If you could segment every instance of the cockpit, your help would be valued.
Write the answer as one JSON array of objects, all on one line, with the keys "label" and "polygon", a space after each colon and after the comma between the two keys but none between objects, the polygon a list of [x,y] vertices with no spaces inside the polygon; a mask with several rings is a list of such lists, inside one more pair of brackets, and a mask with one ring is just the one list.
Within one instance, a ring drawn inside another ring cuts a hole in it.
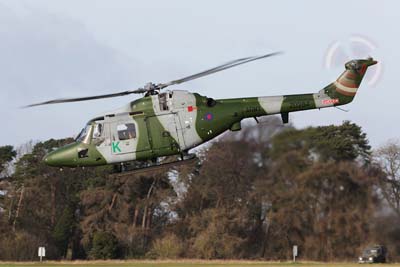
[{"label": "cockpit", "polygon": [[[108,157],[109,162],[116,160],[127,160],[131,158],[132,153],[136,151],[138,140],[138,125],[132,117],[131,112],[126,114],[108,115],[95,118],[89,121],[76,137],[74,143],[65,146],[49,153],[44,159],[47,164],[53,166],[67,166],[71,167],[82,166],[94,166],[103,165],[107,162],[105,158]],[[121,157],[110,158],[112,155],[121,155]]]},{"label": "cockpit", "polygon": [[75,139],[75,142],[51,152],[45,156],[44,161],[51,166],[66,166],[73,167],[80,166],[80,164],[84,164],[87,166],[95,166],[105,164],[105,160],[99,152],[95,149],[91,148],[91,143],[98,147],[99,147],[106,143],[104,126],[105,126],[103,117],[89,121],[87,124],[80,132]]},{"label": "cockpit", "polygon": [[102,120],[92,120],[87,123],[87,124],[81,131],[77,136],[75,139],[76,142],[82,142],[86,144],[94,143],[98,144],[105,140],[104,121]]},{"label": "cockpit", "polygon": [[137,137],[137,131],[135,123],[127,117],[127,121],[121,120],[114,121],[105,123],[103,116],[89,121],[86,126],[82,129],[75,139],[76,142],[87,144],[95,144],[97,147],[101,144],[110,145],[111,141],[122,141],[136,139]]}]

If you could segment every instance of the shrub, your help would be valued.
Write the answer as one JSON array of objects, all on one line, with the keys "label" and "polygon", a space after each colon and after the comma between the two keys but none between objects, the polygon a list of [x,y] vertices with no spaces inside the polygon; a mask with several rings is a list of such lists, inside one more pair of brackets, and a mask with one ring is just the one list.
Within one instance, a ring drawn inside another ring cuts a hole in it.
[{"label": "shrub", "polygon": [[114,235],[110,233],[106,232],[96,232],[93,237],[92,246],[92,247],[89,253],[89,257],[93,259],[113,259],[117,257],[118,245],[117,241]]},{"label": "shrub", "polygon": [[174,259],[175,259],[181,256],[183,252],[183,248],[182,241],[174,234],[169,234],[160,239],[158,239],[154,241],[152,248],[147,255],[148,257],[153,258]]}]

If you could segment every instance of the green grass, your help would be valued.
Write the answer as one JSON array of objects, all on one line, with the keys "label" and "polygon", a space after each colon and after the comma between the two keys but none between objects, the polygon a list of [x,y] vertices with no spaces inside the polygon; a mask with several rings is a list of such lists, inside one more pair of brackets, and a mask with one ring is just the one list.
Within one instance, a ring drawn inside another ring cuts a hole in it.
[{"label": "green grass", "polygon": [[[58,267],[74,267],[87,266],[91,267],[100,266],[125,267],[187,267],[209,267],[213,266],[220,267],[288,267],[359,267],[362,265],[355,263],[332,263],[310,262],[300,262],[296,263],[288,262],[273,262],[251,261],[224,261],[188,260],[181,260],[175,261],[171,260],[141,261],[131,260],[133,261],[74,261],[70,262],[66,261],[54,262],[54,261],[39,263],[41,262],[0,262],[0,267],[16,267],[35,266]],[[400,267],[400,264],[373,264],[372,266],[377,266]]]}]

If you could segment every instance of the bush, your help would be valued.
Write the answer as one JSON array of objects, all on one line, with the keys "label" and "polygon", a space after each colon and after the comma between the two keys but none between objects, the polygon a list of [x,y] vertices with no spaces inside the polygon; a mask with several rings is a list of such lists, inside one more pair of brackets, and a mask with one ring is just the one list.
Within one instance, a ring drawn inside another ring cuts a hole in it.
[{"label": "bush", "polygon": [[[43,245],[36,236],[22,231],[15,234],[11,233],[2,235],[0,242],[0,260],[18,260],[16,261],[25,260],[37,260],[37,250],[39,246]],[[46,252],[47,256],[49,256],[47,250]]]},{"label": "bush", "polygon": [[114,235],[110,233],[106,232],[96,232],[93,237],[92,246],[92,247],[89,253],[89,257],[93,259],[113,259],[117,257],[118,248],[118,244],[116,239]]},{"label": "bush", "polygon": [[148,257],[153,258],[171,259],[175,259],[181,256],[183,252],[183,248],[182,241],[174,234],[170,234],[165,236],[161,239],[158,239],[154,241],[152,248],[147,255]]},{"label": "bush", "polygon": [[236,236],[230,234],[224,230],[223,225],[218,225],[217,226],[215,222],[211,222],[207,228],[203,231],[198,234],[194,239],[193,248],[195,255],[205,259],[219,259],[228,258],[232,259],[238,257],[237,249],[243,242],[243,240]]}]

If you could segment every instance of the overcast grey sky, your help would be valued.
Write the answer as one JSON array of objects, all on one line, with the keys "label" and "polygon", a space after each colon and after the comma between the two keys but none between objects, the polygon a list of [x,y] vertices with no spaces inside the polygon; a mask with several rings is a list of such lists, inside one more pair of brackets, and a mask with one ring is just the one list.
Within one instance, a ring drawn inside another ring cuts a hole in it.
[{"label": "overcast grey sky", "polygon": [[[375,85],[363,83],[353,103],[345,107],[350,112],[345,112],[335,109],[315,110],[290,114],[295,126],[339,124],[344,120],[350,120],[362,126],[374,147],[383,144],[388,138],[399,138],[400,126],[397,120],[399,91],[400,31],[400,1],[227,1],[166,1],[32,0],[28,1],[0,0],[0,110],[4,121],[0,133],[0,145],[10,144],[19,145],[31,139],[41,140],[71,136],[77,133],[90,118],[105,111],[120,107],[138,96],[131,96],[98,101],[53,105],[28,109],[18,109],[23,105],[61,97],[69,97],[108,93],[137,88],[150,81],[163,82],[182,77],[233,59],[281,50],[285,51],[284,55],[252,63],[175,87],[218,98],[277,95],[316,92],[339,76],[347,57],[370,54],[381,63],[381,72]],[[328,68],[324,65],[332,47],[336,48],[333,61],[343,61],[341,65]],[[356,37],[374,48],[358,47],[352,42]],[[377,74],[369,72],[367,79],[374,79]]]}]

